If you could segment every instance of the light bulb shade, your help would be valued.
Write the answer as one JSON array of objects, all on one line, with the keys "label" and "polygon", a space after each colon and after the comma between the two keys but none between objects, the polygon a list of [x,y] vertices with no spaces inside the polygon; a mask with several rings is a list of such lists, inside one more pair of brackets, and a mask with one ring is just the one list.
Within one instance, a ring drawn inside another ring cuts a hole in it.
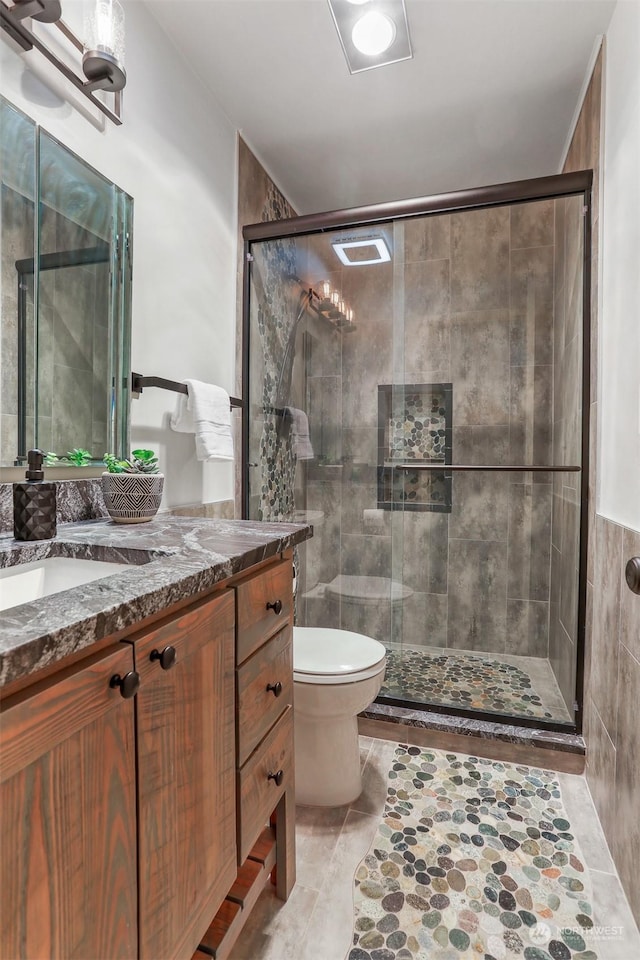
[{"label": "light bulb shade", "polygon": [[125,52],[124,12],[119,0],[96,0],[85,8],[84,29],[84,47],[86,51],[96,51],[108,54],[124,66]]},{"label": "light bulb shade", "polygon": [[121,90],[125,86],[126,76],[124,69],[125,46],[124,13],[121,4],[116,0],[96,0],[85,9],[83,70],[92,89],[103,89],[113,91]]}]

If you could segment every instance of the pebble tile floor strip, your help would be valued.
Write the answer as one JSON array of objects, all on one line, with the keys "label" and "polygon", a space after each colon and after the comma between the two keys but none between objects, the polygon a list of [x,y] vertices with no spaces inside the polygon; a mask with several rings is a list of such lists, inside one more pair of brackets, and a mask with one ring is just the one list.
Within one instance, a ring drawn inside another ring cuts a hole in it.
[{"label": "pebble tile floor strip", "polygon": [[430,653],[416,650],[395,651],[388,649],[386,676],[380,695],[415,700],[425,703],[445,704],[482,711],[537,718],[554,719],[553,713],[547,709],[539,693],[534,689],[531,677],[522,669],[514,664],[466,654],[462,656],[447,654],[434,655]]},{"label": "pebble tile floor strip", "polygon": [[[280,903],[269,884],[261,895],[228,960],[346,960],[353,946],[355,872],[373,846],[383,815],[390,785],[397,789],[398,779],[389,782],[388,774],[396,759],[397,742],[361,737],[361,762],[363,770],[363,793],[350,806],[331,809],[298,806],[296,816],[297,862],[297,882],[288,901]],[[640,960],[640,938],[607,848],[584,777],[566,774],[554,774],[561,788],[567,815],[583,854],[580,858],[591,877],[594,929],[601,928],[601,938],[591,947],[600,960]],[[451,960],[484,960],[484,955],[467,951],[466,955],[450,945]],[[481,859],[480,849],[474,847],[474,857]],[[441,960],[441,956],[430,954],[428,960]],[[489,766],[477,768],[489,772],[492,764],[488,761]],[[457,759],[463,762],[468,758],[460,753]],[[524,960],[524,953],[513,955]]]},{"label": "pebble tile floor strip", "polygon": [[400,744],[389,776],[388,797],[383,819],[371,849],[356,872],[356,902],[355,945],[348,960],[454,960],[457,956],[497,960],[524,956],[524,960],[597,960],[597,953],[588,946],[594,916],[587,873],[562,802],[559,784],[552,772]]}]

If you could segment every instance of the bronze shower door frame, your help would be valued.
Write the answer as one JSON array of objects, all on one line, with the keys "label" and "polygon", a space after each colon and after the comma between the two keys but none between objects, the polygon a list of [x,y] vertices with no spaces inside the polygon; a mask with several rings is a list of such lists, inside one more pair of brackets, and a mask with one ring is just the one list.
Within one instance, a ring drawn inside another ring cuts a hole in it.
[{"label": "bronze shower door frame", "polygon": [[[395,201],[253,224],[244,226],[242,341],[243,345],[242,378],[245,403],[242,430],[242,516],[248,519],[249,505],[249,482],[248,471],[249,449],[248,389],[250,374],[250,268],[252,260],[251,245],[258,242],[291,238],[341,229],[388,223],[398,220],[581,195],[583,199],[583,312],[581,449],[581,466],[570,465],[570,471],[580,470],[580,517],[576,657],[576,680],[573,724],[503,715],[443,705],[428,704],[429,711],[479,720],[511,724],[557,732],[581,734],[583,718],[588,526],[589,516],[589,437],[591,361],[591,198],[593,170],[575,172],[512,182],[400,201]],[[380,702],[416,709],[416,702],[384,697]],[[489,466],[472,469],[495,469],[527,471],[527,464],[500,468]],[[550,471],[554,468],[528,465],[528,469]]]}]

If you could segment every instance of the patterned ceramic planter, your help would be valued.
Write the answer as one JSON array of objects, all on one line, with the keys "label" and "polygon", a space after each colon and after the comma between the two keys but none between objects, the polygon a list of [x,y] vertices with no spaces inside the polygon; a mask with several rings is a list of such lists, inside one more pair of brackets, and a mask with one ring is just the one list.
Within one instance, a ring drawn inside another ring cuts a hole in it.
[{"label": "patterned ceramic planter", "polygon": [[102,491],[107,511],[114,521],[120,523],[136,523],[150,521],[156,514],[160,506],[164,481],[164,474],[121,474],[105,472],[102,475]]}]

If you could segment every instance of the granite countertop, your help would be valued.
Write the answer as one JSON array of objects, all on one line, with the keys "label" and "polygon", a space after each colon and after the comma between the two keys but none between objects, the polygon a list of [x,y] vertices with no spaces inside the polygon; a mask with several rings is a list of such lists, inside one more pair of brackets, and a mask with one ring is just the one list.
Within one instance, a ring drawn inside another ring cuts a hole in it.
[{"label": "granite countertop", "polygon": [[224,580],[311,537],[312,527],[304,524],[194,519],[161,516],[145,524],[123,525],[104,520],[59,524],[57,537],[52,540],[20,543],[9,537],[0,537],[0,568],[49,557],[68,557],[130,563],[128,570],[6,610],[0,614],[0,686],[37,671],[116,632],[132,626],[151,615],[210,588]]}]

